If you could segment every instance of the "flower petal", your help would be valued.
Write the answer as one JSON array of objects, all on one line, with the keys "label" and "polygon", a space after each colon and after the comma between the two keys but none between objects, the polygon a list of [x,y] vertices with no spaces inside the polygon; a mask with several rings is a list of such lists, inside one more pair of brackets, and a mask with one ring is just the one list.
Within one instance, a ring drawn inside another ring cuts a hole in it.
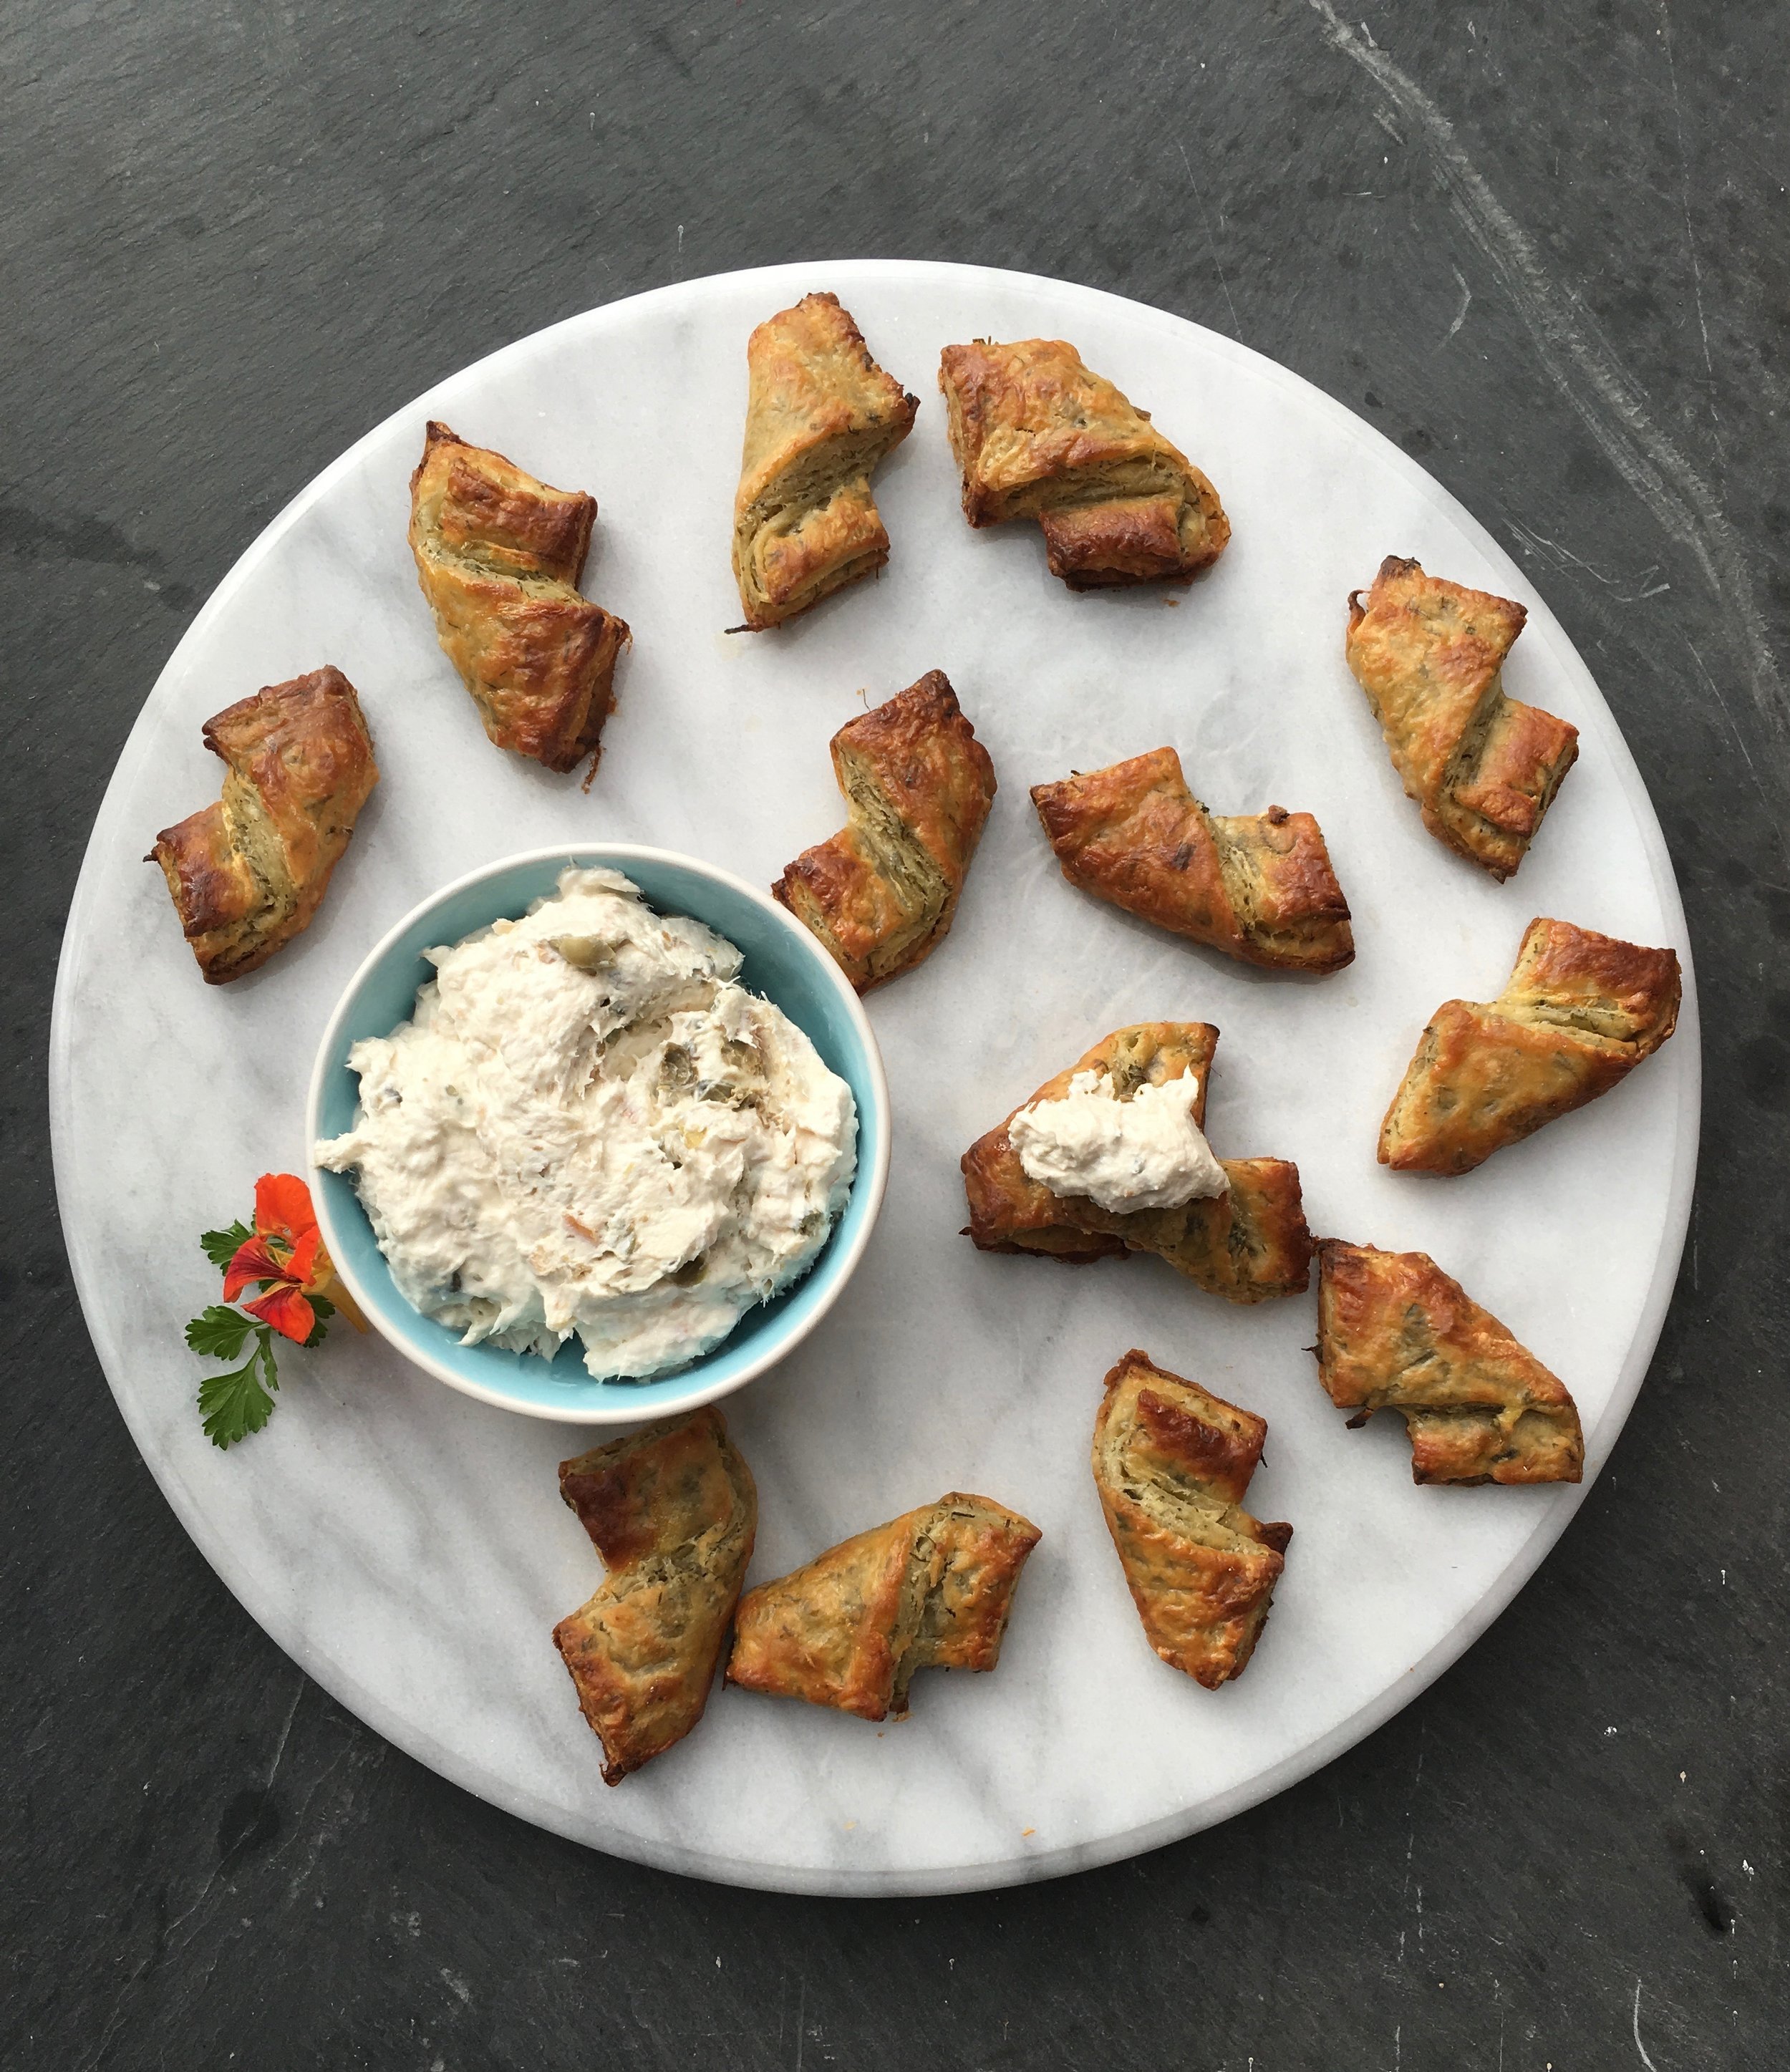
[{"label": "flower petal", "polygon": [[[329,1272],[327,1254],[323,1254],[319,1231],[315,1226],[295,1244],[282,1271],[282,1277],[308,1292],[319,1289]],[[319,1260],[323,1271],[317,1270]]]},{"label": "flower petal", "polygon": [[225,1270],[224,1299],[226,1303],[234,1302],[242,1289],[252,1282],[278,1281],[286,1278],[286,1267],[282,1259],[277,1256],[265,1237],[259,1234],[245,1241],[232,1256]]},{"label": "flower petal", "polygon": [[310,1292],[323,1294],[358,1333],[365,1334],[369,1328],[366,1318],[341,1281],[326,1250],[319,1247],[309,1285]]},{"label": "flower petal", "polygon": [[302,1346],[315,1328],[315,1318],[310,1303],[298,1289],[288,1284],[276,1287],[243,1306],[249,1314],[270,1326],[275,1331]]},{"label": "flower petal", "polygon": [[307,1186],[301,1178],[290,1174],[264,1174],[255,1183],[255,1228],[258,1233],[281,1235],[295,1247],[307,1234],[317,1229],[316,1219]]}]

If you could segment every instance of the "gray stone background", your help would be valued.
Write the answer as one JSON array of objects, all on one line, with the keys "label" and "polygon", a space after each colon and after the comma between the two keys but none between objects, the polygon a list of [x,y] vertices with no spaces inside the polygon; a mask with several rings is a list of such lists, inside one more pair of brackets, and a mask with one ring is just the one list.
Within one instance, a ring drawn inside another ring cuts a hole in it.
[{"label": "gray stone background", "polygon": [[[1782,6],[1510,0],[1147,0],[887,6],[710,0],[697,5],[24,0],[0,12],[5,332],[0,511],[6,757],[4,1379],[0,2062],[34,2068],[667,2066],[1346,2068],[1771,2068],[1786,2061],[1784,1407],[1786,801],[1785,171]],[[689,1883],[591,1855],[486,1809],[392,1750],[306,1681],[230,1599],[167,1511],[117,1417],[71,1296],[45,1149],[44,1041],[53,965],[88,828],[136,709],[200,602],[284,501],[370,425],[465,362],[573,311],[681,278],[780,260],[862,253],[973,260],[1080,279],[1185,314],[1287,364],[1398,438],[1516,551],[1598,673],[1653,791],[1685,892],[1702,989],[1708,1074],[1702,1185],[1682,1277],[1652,1375],[1611,1464],[1554,1556],[1487,1638],[1393,1725],[1304,1784],[1222,1828],[1117,1868],[1010,1893],[902,1904],[780,1899]]]}]

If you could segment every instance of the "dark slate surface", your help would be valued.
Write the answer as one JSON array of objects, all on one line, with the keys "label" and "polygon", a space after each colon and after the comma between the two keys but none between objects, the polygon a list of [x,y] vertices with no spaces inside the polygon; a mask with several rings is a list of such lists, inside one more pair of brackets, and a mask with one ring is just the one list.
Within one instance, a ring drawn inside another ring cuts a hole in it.
[{"label": "dark slate surface", "polygon": [[[1765,6],[1356,0],[1344,23],[1319,0],[1144,0],[1086,6],[965,0],[926,10],[721,0],[693,6],[46,0],[0,12],[6,314],[0,501],[6,698],[6,1096],[4,1849],[0,2062],[31,2068],[679,2066],[1344,2068],[1766,2068],[1785,2063],[1785,1507],[1786,701],[1778,666],[1789,598],[1781,13]],[[45,1152],[44,1033],[58,940],[88,824],[137,707],[196,606],[272,513],[344,446],[430,382],[512,338],[595,302],[717,269],[850,253],[976,260],[1083,279],[1188,314],[1286,363],[1393,434],[1517,553],[1602,677],[1662,812],[1697,948],[1708,1054],[1705,1153],[1693,1242],[1653,1372],[1610,1469],[1543,1572],[1476,1649],[1394,1724],[1303,1786],[1219,1830],[1121,1868],[1013,1893],[905,1905],[778,1899],[687,1883],[593,1856],[490,1811],[393,1752],[324,1697],[253,1627],[189,1545],[133,1452],[72,1306]]]}]

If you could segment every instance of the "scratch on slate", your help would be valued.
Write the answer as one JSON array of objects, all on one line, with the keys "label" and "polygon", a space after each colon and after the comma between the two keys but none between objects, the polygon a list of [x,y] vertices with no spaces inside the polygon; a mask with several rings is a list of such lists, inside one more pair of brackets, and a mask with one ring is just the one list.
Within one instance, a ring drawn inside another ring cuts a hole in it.
[{"label": "scratch on slate", "polygon": [[280,1770],[297,1712],[307,1688],[308,1679],[300,1671],[298,1687],[282,1729],[269,1770],[265,1789],[270,1792]]},{"label": "scratch on slate", "polygon": [[1735,724],[1718,687],[1694,644],[1687,640],[1686,645],[1692,656],[1705,687],[1714,698],[1732,734],[1763,803],[1769,808],[1770,800],[1743,736]]},{"label": "scratch on slate", "polygon": [[1459,310],[1446,335],[1444,343],[1451,342],[1462,328],[1472,300],[1471,288],[1458,267],[1451,269],[1461,289],[1463,298]]},{"label": "scratch on slate", "polygon": [[1657,2072],[1657,2069],[1648,2054],[1640,2037],[1639,2020],[1643,1982],[1637,1977],[1634,1995],[1632,2028],[1633,2039],[1642,2064],[1648,2072]]},{"label": "scratch on slate", "polygon": [[1233,336],[1241,339],[1241,331],[1234,303],[1212,232],[1210,220],[1198,183],[1194,175],[1185,145],[1177,144],[1204,226],[1207,245],[1220,280],[1231,317]]},{"label": "scratch on slate", "polygon": [[[1615,594],[1615,601],[1627,606],[1669,592],[1672,586],[1669,582],[1654,580],[1661,574],[1660,564],[1652,564],[1632,578],[1609,574],[1566,546],[1512,520],[1507,521],[1512,534],[1528,552],[1545,552],[1561,566],[1570,565],[1582,569]],[[1624,583],[1638,586],[1625,590]]]},{"label": "scratch on slate", "polygon": [[1498,274],[1551,377],[1608,459],[1668,534],[1692,555],[1734,630],[1737,655],[1761,718],[1778,742],[1790,738],[1790,710],[1739,538],[1710,487],[1653,421],[1643,394],[1573,294],[1551,280],[1532,242],[1455,139],[1453,125],[1418,84],[1371,41],[1341,21],[1330,0],[1308,0],[1334,47],[1367,73],[1389,101],[1422,132],[1456,213]]},{"label": "scratch on slate", "polygon": [[1718,453],[1726,458],[1722,440],[1708,330],[1703,301],[1700,261],[1690,212],[1688,162],[1685,150],[1683,123],[1673,45],[1673,35],[1668,0],[1660,0],[1662,38],[1669,81],[1680,163],[1681,196],[1688,254],[1691,263],[1694,298],[1709,386],[1710,409]]}]

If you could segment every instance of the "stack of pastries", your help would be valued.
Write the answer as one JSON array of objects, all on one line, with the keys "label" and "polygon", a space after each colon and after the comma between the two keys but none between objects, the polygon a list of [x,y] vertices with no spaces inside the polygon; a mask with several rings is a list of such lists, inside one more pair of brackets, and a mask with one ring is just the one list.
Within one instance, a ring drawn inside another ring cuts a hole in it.
[{"label": "stack of pastries", "polygon": [[[1426,1252],[1312,1237],[1292,1161],[1212,1157],[1203,1135],[1218,1030],[1187,1019],[1135,1022],[1103,1036],[962,1154],[969,1238],[981,1250],[1076,1264],[1139,1257],[1233,1305],[1299,1296],[1318,1263],[1318,1379],[1353,1427],[1385,1408],[1404,1418],[1416,1482],[1449,1486],[1578,1482],[1585,1441],[1570,1390]],[[702,1720],[714,1680],[876,1720],[903,1716],[921,1668],[994,1669],[1038,1527],[993,1498],[954,1490],[849,1537],[783,1577],[746,1589],[758,1521],[756,1485],[718,1411],[667,1418],[562,1464],[559,1486],[606,1568],[601,1586],[553,1632],[612,1785],[677,1745]],[[558,773],[596,769],[629,625],[581,593],[598,504],[431,421],[410,486],[409,542],[439,640],[492,744]],[[1049,574],[1076,592],[1189,582],[1224,554],[1232,528],[1214,484],[1136,405],[1062,339],[947,345],[937,380],[969,526],[1036,521]],[[1676,955],[1545,917],[1530,921],[1496,997],[1445,1001],[1424,1029],[1380,1130],[1378,1161],[1396,1172],[1455,1177],[1614,1087],[1673,1034],[1682,983]],[[1172,744],[1029,787],[1044,840],[1068,886],[1201,949],[1274,972],[1328,977],[1356,957],[1352,915],[1322,828],[1307,812],[1214,812],[1193,791]],[[1501,883],[1523,862],[1578,754],[1574,726],[1508,694],[1502,680],[1525,609],[1393,555],[1347,603],[1342,648],[1425,830]],[[1268,1424],[1133,1348],[1106,1375],[1093,1424],[1093,1479],[1146,1643],[1168,1666],[1212,1691],[1244,1672],[1258,1645],[1293,1533],[1244,1509]],[[887,566],[893,549],[872,478],[913,430],[920,402],[882,364],[836,295],[813,293],[753,331],[730,559],[747,631],[770,633]],[[214,985],[247,976],[311,924],[379,775],[358,692],[327,665],[239,699],[205,724],[203,741],[226,766],[220,798],[158,834],[153,850],[203,978]],[[862,994],[913,972],[947,941],[998,791],[994,762],[945,674],[937,668],[837,730],[829,744],[846,824],[794,857],[772,889]],[[1201,1184],[1118,1196],[1030,1159],[1023,1124],[1076,1104],[1083,1124],[1113,1137],[1171,1125]]]}]

